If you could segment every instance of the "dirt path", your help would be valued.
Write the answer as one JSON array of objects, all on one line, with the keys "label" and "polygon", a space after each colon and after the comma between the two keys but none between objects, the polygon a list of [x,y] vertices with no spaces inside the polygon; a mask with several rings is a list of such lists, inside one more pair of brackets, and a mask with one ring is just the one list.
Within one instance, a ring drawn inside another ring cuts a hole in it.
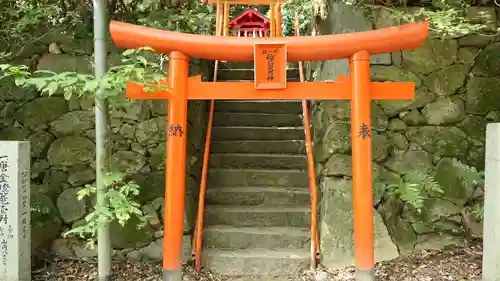
[{"label": "dirt path", "polygon": [[[423,251],[391,261],[377,264],[376,272],[377,280],[384,281],[451,281],[480,280],[481,274],[482,249],[480,244],[470,244],[464,247],[456,247],[440,251]],[[97,267],[96,263],[78,261],[53,259],[47,260],[45,266],[33,270],[33,281],[92,281],[96,280]],[[113,265],[113,281],[161,281],[161,266],[157,264],[136,264],[126,263]],[[286,280],[305,281],[347,281],[354,280],[354,268],[345,268],[340,270],[327,270],[321,269],[314,272],[304,272],[299,276],[284,278],[257,278],[254,280],[267,281],[282,281]],[[185,267],[184,281],[254,281],[248,278],[224,278],[204,271],[200,274],[193,272],[192,267]]]}]

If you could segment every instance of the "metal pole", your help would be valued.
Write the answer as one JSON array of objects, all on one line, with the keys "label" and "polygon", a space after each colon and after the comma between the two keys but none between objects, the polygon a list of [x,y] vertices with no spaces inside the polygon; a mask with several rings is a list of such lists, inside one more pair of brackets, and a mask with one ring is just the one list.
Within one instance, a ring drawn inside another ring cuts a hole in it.
[{"label": "metal pole", "polygon": [[[107,143],[109,131],[108,112],[108,107],[107,102],[103,96],[104,94],[103,90],[98,90],[95,99],[95,116],[96,138],[96,204],[97,208],[108,205],[105,199],[106,189],[104,185],[103,178],[107,171],[106,161],[109,157],[108,143]],[[107,52],[106,48],[107,20],[107,14],[104,0],[93,0],[94,14],[94,47],[95,73],[96,77],[101,77],[105,75],[107,70]],[[98,281],[107,281],[111,280],[111,257],[112,253],[111,249],[109,225],[104,225],[99,228],[97,233],[98,261]]]},{"label": "metal pole", "polygon": [[371,119],[370,113],[371,99],[369,90],[370,80],[370,54],[366,51],[357,51],[350,59],[352,86],[353,90],[351,104],[351,114],[352,154],[354,221],[354,237],[355,249],[356,281],[374,281],[374,255],[373,226],[374,222],[373,215],[372,176]]}]

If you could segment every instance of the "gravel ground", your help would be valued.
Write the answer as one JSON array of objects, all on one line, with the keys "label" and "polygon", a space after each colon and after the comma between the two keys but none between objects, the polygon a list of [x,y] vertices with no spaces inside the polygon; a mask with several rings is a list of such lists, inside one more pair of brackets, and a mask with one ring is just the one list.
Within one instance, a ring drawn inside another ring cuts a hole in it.
[{"label": "gravel ground", "polygon": [[[474,243],[466,246],[449,248],[442,251],[422,251],[390,261],[377,264],[376,271],[377,280],[384,281],[440,281],[450,280],[455,281],[480,280],[482,255],[482,249],[480,243]],[[97,263],[69,260],[47,259],[44,264],[33,270],[33,281],[96,281]],[[113,281],[161,281],[161,264],[139,264],[123,263],[113,265]],[[254,280],[269,281],[282,281],[286,280],[307,281],[342,281],[354,280],[354,268],[345,268],[338,270],[332,270],[320,269],[315,272],[304,272],[299,276],[287,278],[271,279],[258,278]],[[246,278],[226,278],[215,275],[207,271],[203,271],[199,274],[193,271],[191,266],[186,266],[184,270],[184,281],[210,281],[253,280]]]}]

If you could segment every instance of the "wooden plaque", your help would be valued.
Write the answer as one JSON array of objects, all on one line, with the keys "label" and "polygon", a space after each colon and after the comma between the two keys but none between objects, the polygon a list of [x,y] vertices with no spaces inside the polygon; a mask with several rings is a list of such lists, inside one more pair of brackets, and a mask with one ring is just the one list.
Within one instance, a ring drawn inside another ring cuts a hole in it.
[{"label": "wooden plaque", "polygon": [[255,89],[285,89],[287,85],[286,83],[287,79],[286,67],[287,61],[287,49],[286,43],[260,43],[254,45],[254,67]]}]

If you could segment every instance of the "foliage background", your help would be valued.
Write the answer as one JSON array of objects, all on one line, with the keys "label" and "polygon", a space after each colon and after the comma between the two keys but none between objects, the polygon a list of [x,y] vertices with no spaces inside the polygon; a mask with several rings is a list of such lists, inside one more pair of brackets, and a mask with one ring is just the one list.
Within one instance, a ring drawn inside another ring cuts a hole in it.
[{"label": "foliage background", "polygon": [[[125,52],[121,65],[110,69],[107,75],[101,79],[97,79],[92,75],[69,73],[31,72],[32,68],[23,61],[16,61],[19,56],[30,49],[31,45],[39,41],[58,41],[57,36],[66,33],[74,38],[91,41],[92,27],[92,12],[91,1],[79,0],[38,1],[30,0],[9,0],[0,2],[0,53],[0,79],[14,78],[19,86],[35,87],[43,94],[51,95],[62,89],[67,99],[74,95],[94,94],[99,87],[104,87],[108,94],[107,98],[116,106],[122,103],[123,87],[127,81],[147,82],[160,80],[162,76],[158,71],[162,63],[151,62],[143,55],[138,52]],[[162,29],[199,34],[213,34],[215,22],[215,7],[195,0],[108,0],[108,18]],[[400,23],[430,19],[432,35],[443,37],[458,36],[473,32],[482,32],[484,24],[477,24],[465,20],[464,15],[468,6],[476,3],[461,1],[436,0],[432,2],[420,2],[374,3],[384,5],[393,12],[393,17],[399,19]],[[134,183],[115,175],[110,175],[111,180],[109,186],[116,187],[109,190],[110,201],[121,203],[104,210],[97,210],[88,217],[89,225],[73,232],[95,234],[96,221],[101,223],[116,219],[122,223],[127,220],[130,213],[142,216],[134,201],[126,199],[139,193],[139,187]],[[283,26],[285,35],[292,35],[295,14],[299,16],[302,36],[313,33],[311,26],[317,17],[324,18],[328,12],[328,3],[324,0],[291,0],[283,6]],[[439,192],[439,187],[435,185],[434,180],[409,174],[404,181],[390,186],[401,200],[419,210],[422,206],[422,194],[429,192]],[[353,9],[363,9],[365,2],[342,0],[347,4],[352,5]],[[231,9],[232,16],[239,14],[249,6],[242,5]],[[268,7],[257,7],[260,12],[268,15]],[[418,8],[409,9],[410,5]],[[122,209],[131,210],[124,213]]]}]

